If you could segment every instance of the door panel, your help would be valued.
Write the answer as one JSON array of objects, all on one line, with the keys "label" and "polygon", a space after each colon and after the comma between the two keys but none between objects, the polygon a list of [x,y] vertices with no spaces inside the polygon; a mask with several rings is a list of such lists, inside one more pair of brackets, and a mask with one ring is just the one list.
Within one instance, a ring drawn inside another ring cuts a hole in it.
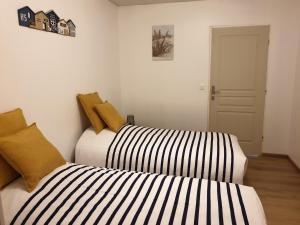
[{"label": "door panel", "polygon": [[257,42],[256,38],[252,36],[250,37],[240,35],[238,36],[224,36],[220,38],[221,44],[220,54],[219,58],[220,62],[219,71],[219,86],[220,90],[233,90],[237,88],[240,90],[252,90],[255,88],[256,66],[256,46]]},{"label": "door panel", "polygon": [[263,120],[265,96],[269,32],[269,26],[254,26],[250,27],[212,28],[212,49],[211,72],[211,82],[212,90],[210,104],[210,129],[213,131],[226,132],[231,133],[237,136],[244,152],[249,155],[257,155],[261,154],[261,149],[263,130]]},{"label": "door panel", "polygon": [[255,104],[255,97],[243,97],[236,96],[232,97],[222,97],[218,98],[218,104],[221,106],[253,106],[251,105]]},{"label": "door panel", "polygon": [[241,141],[248,142],[252,140],[253,138],[253,126],[255,118],[255,117],[254,113],[248,112],[218,112],[216,125],[224,132],[232,133],[234,134],[238,134],[239,136],[239,140]]}]

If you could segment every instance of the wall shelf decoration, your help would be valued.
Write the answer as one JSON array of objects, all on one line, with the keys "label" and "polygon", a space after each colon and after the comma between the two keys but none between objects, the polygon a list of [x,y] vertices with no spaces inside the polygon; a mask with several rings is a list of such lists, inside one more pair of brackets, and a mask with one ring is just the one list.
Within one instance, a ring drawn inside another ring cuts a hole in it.
[{"label": "wall shelf decoration", "polygon": [[73,21],[71,20],[66,20],[61,18],[52,10],[49,11],[45,13],[44,11],[39,11],[35,13],[34,12],[30,7],[26,6],[19,9],[18,10],[18,15],[19,25],[25,27],[39,30],[49,32],[55,33],[66,36],[75,37],[76,35],[76,27]]}]

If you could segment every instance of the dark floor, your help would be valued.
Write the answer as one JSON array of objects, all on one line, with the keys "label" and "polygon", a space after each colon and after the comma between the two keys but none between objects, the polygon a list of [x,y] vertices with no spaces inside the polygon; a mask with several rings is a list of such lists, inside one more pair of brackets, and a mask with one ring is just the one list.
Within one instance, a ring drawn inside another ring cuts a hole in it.
[{"label": "dark floor", "polygon": [[300,174],[296,167],[290,162],[288,158],[280,158],[268,156],[262,156],[255,159],[249,159],[249,164],[244,183],[246,185],[254,187],[258,194],[262,202],[267,218],[268,225],[300,225]]}]

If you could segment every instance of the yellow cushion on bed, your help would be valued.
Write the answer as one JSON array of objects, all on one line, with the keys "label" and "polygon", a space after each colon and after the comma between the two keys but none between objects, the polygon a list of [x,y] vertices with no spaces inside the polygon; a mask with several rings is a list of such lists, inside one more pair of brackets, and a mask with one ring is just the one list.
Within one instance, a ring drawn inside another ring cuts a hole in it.
[{"label": "yellow cushion on bed", "polygon": [[126,122],[114,107],[113,105],[108,102],[104,102],[106,103],[96,105],[96,109],[99,114],[106,124],[112,131],[117,132],[118,132],[121,127],[125,125]]},{"label": "yellow cushion on bed", "polygon": [[[7,136],[15,133],[27,127],[27,125],[21,109],[17,109],[12,111],[0,114],[0,137],[5,136]],[[0,155],[0,189],[1,189],[5,186],[13,181],[20,176]]]},{"label": "yellow cushion on bed", "polygon": [[5,160],[17,171],[21,174],[24,179],[26,189],[30,192],[34,189],[41,179],[48,174],[58,167],[66,163],[64,159],[55,147],[45,138],[41,132],[37,127],[36,124],[34,124],[12,135],[0,138],[0,153]]},{"label": "yellow cushion on bed", "polygon": [[102,104],[103,102],[99,96],[97,92],[89,94],[79,94],[78,97],[79,101],[81,104],[85,112],[85,113],[94,129],[97,134],[102,130],[105,128],[105,124],[98,115],[95,110],[95,105],[98,104]]}]

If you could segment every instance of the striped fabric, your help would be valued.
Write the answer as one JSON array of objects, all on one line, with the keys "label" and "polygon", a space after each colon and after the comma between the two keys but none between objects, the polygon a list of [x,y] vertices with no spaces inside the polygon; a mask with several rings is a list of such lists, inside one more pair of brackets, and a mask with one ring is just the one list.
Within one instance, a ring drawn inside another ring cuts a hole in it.
[{"label": "striped fabric", "polygon": [[73,164],[69,164],[59,168],[42,181],[38,188],[21,207],[10,224],[34,225],[39,224],[113,224],[117,225],[126,224],[130,225],[165,224],[189,224],[193,225],[202,224],[212,224],[265,225],[265,220],[255,191],[251,188],[235,184],[223,183],[198,179],[137,172],[133,172],[99,168]]},{"label": "striped fabric", "polygon": [[[128,125],[123,127],[117,134],[111,144],[107,152],[105,167],[110,168],[131,170],[143,172],[149,172],[170,175],[175,175],[198,178],[203,178],[212,180],[238,183],[242,183],[244,173],[246,158],[239,147],[236,137],[224,133],[204,132],[200,132],[176,130],[160,129]],[[233,138],[235,143],[236,149],[233,148]]]}]

